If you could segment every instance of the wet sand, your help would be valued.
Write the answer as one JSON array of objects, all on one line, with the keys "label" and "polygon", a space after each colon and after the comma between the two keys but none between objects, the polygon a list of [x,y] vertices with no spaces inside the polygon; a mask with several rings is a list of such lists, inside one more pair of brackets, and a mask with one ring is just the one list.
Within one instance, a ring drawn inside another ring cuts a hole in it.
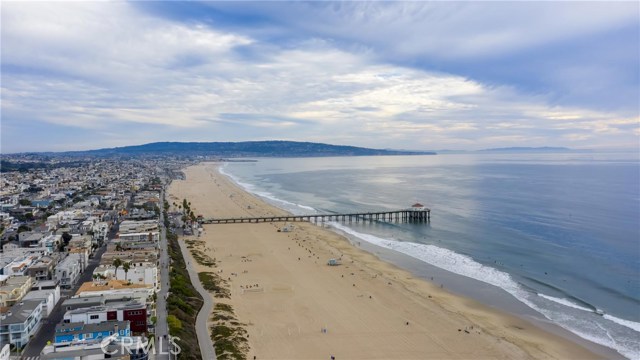
[{"label": "wet sand", "polygon": [[[349,243],[347,239],[331,231],[309,223],[293,223],[293,231],[283,232],[284,223],[206,225],[201,237],[190,237],[205,242],[203,251],[217,262],[216,268],[196,264],[198,271],[216,272],[229,281],[231,299],[214,299],[233,306],[239,321],[246,324],[250,349],[247,359],[330,359],[332,355],[337,359],[512,359],[526,358],[591,359],[599,356],[568,340],[544,331],[521,319],[494,310],[467,298],[452,294],[436,285],[418,278]],[[226,177],[218,173],[216,164],[206,163],[186,168],[186,180],[175,180],[170,187],[168,202],[181,203],[186,197],[195,213],[208,217],[266,216],[284,213],[240,189]],[[332,258],[341,260],[339,266],[328,266],[327,261]]]}]

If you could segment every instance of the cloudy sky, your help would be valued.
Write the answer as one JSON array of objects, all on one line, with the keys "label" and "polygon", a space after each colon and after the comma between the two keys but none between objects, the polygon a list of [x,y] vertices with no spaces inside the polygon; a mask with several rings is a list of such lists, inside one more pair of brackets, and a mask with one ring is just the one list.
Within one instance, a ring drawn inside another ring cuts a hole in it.
[{"label": "cloudy sky", "polygon": [[277,2],[26,2],[1,1],[1,153],[90,149],[162,141],[235,141],[272,139],[313,141],[381,148],[422,149],[475,149],[512,146],[564,146],[576,148],[638,148],[640,136],[640,4],[636,2]]}]

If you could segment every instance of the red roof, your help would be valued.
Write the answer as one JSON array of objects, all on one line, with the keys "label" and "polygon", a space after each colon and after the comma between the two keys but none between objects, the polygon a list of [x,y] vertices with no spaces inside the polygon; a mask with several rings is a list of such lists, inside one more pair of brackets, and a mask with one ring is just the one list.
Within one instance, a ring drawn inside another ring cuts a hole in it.
[{"label": "red roof", "polygon": [[417,204],[412,205],[412,207],[416,208],[420,207],[424,207],[425,206],[419,203],[415,203]]}]

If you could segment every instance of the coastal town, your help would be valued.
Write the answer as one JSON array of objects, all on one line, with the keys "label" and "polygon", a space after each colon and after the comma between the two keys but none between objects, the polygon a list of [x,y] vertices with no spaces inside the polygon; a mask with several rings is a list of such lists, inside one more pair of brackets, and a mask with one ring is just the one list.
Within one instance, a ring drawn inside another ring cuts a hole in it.
[{"label": "coastal town", "polygon": [[168,206],[164,200],[164,187],[172,178],[180,177],[179,169],[189,162],[184,160],[124,159],[77,159],[72,160],[20,157],[7,160],[4,155],[0,184],[0,359],[85,359],[114,358],[144,360],[148,358],[167,359],[180,348],[169,334],[170,323],[178,320],[167,316],[166,301],[168,295],[170,262],[167,252],[165,225],[169,225],[169,216],[176,221],[169,226],[186,226],[176,214],[167,215]]}]

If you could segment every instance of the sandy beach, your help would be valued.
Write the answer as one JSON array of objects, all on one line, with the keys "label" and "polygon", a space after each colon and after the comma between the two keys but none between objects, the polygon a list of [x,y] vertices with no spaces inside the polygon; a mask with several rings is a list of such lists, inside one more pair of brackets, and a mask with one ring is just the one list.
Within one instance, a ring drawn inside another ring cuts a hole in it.
[{"label": "sandy beach", "polygon": [[[189,237],[204,242],[200,249],[217,262],[216,268],[196,264],[198,272],[216,272],[229,281],[230,299],[214,299],[233,306],[239,322],[246,324],[249,348],[248,359],[324,359],[425,359],[517,359],[524,358],[591,359],[599,356],[565,339],[544,331],[519,318],[501,313],[469,299],[454,295],[436,285],[418,278],[408,272],[380,260],[375,256],[350,244],[348,240],[330,230],[308,223],[294,223],[292,231],[281,231],[285,223],[206,225],[201,237]],[[217,171],[217,164],[205,163],[185,169],[186,180],[175,180],[169,190],[168,203],[190,201],[194,213],[209,217],[264,216],[284,213],[242,190]],[[332,258],[341,260],[339,266],[328,266],[327,261]]]}]

